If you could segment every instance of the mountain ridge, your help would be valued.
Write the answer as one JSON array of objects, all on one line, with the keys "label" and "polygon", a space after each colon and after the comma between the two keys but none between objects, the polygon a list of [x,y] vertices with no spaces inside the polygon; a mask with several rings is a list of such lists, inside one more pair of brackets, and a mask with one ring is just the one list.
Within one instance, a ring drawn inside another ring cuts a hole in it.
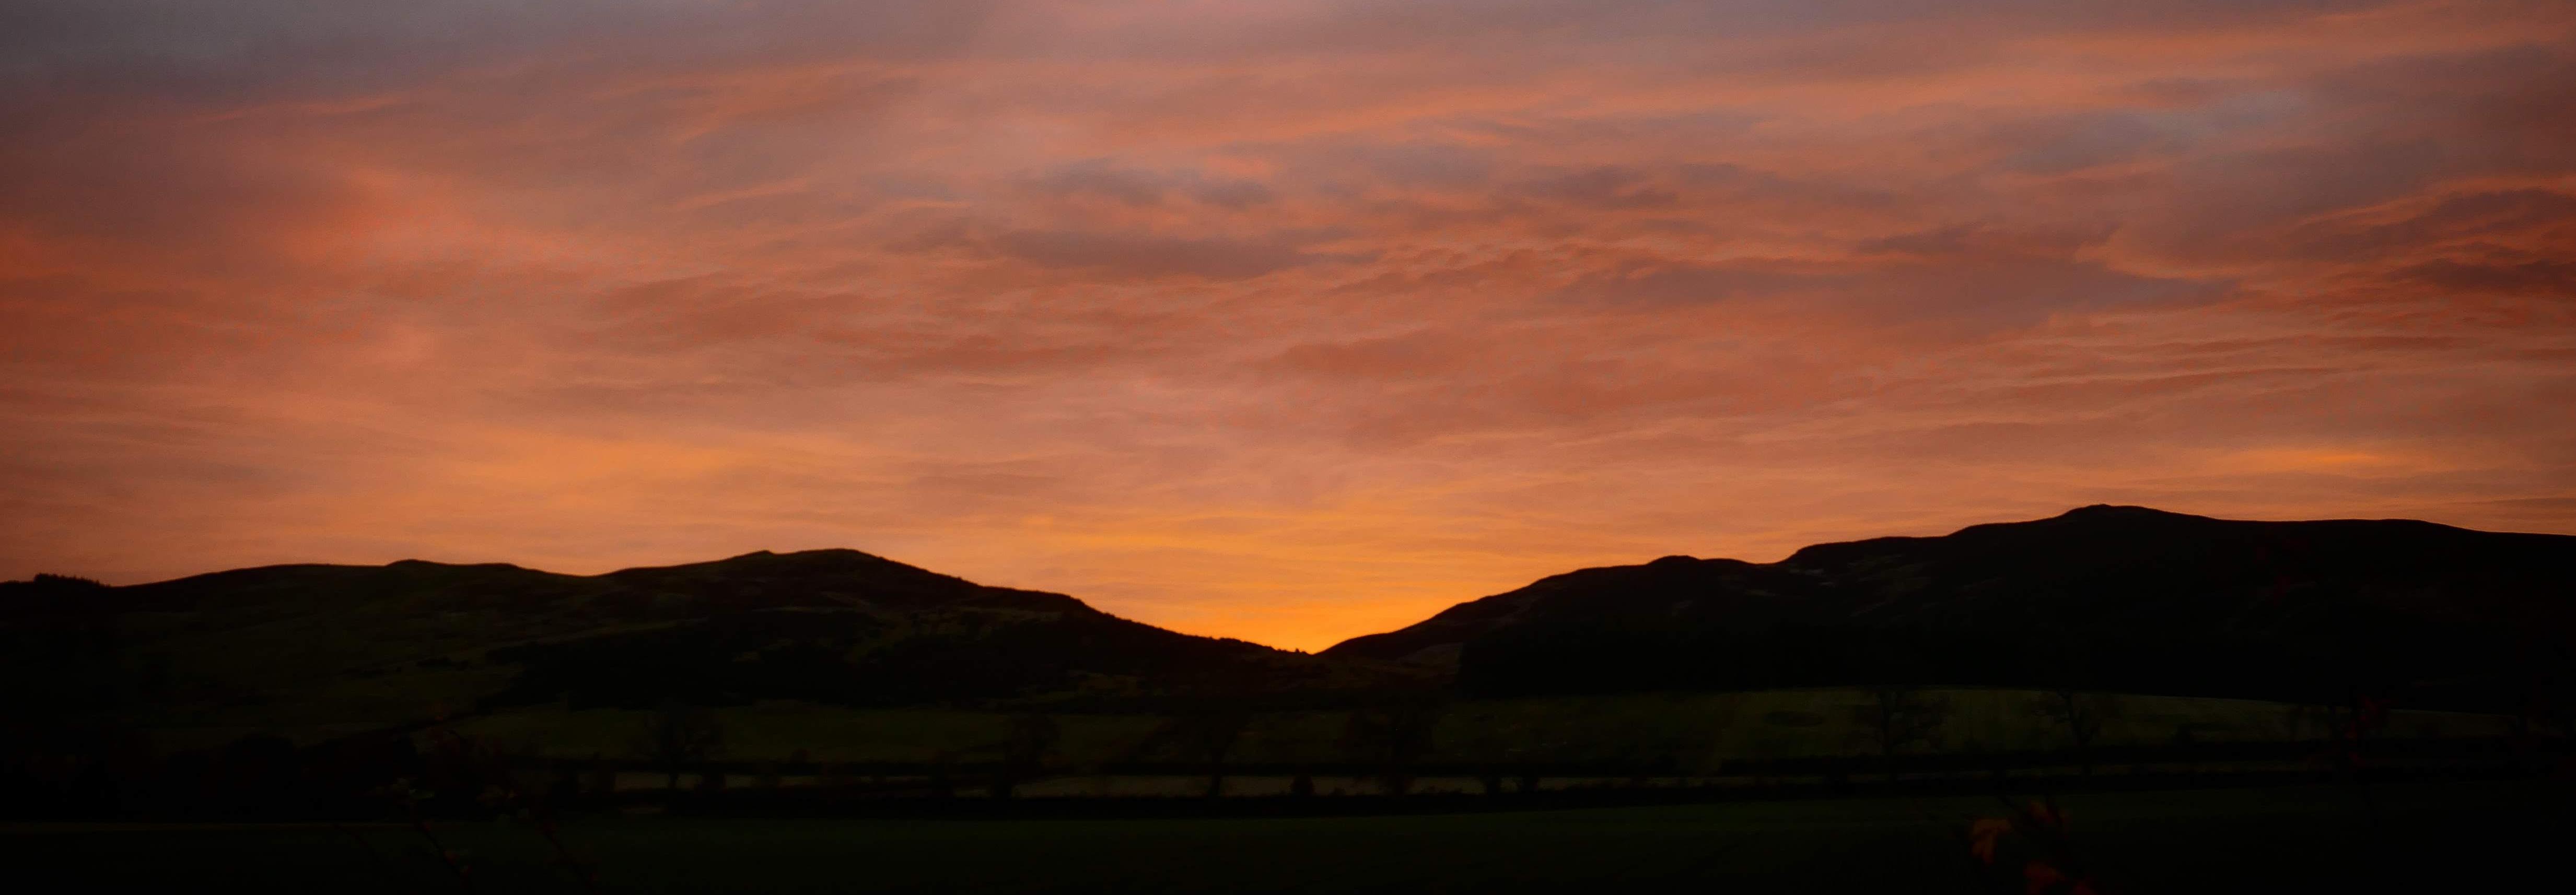
[{"label": "mountain ridge", "polygon": [[147,714],[209,724],[387,722],[442,711],[537,705],[641,707],[672,700],[726,704],[778,699],[852,706],[1308,699],[1434,687],[1480,696],[1902,684],[2082,687],[2152,693],[2308,700],[2359,689],[2486,709],[2576,680],[2576,536],[2475,531],[2413,520],[2246,521],[2097,504],[2044,519],[1968,526],[1946,535],[1887,537],[1809,545],[1772,564],[1674,555],[1635,565],[1582,568],[1450,607],[1406,628],[1352,638],[1310,657],[1238,639],[1182,634],[1112,615],[1062,593],[987,586],[856,550],[756,551],[716,560],[572,576],[501,563],[278,564],[116,587],[57,576],[0,584],[11,705]]},{"label": "mountain ridge", "polygon": [[1187,699],[1218,691],[1251,698],[1373,681],[1366,663],[1325,660],[1238,640],[1182,634],[1111,615],[1066,594],[986,586],[852,549],[760,552],[701,562],[569,576],[501,563],[453,564],[410,559],[378,566],[285,563],[116,587],[58,576],[0,584],[0,632],[7,636],[5,703],[40,717],[142,717],[151,723],[258,727],[405,723],[427,715],[544,704],[639,708],[676,700],[710,705],[786,700],[850,706]]},{"label": "mountain ridge", "polygon": [[1462,690],[1489,695],[1922,682],[2027,686],[2093,686],[2186,694],[2306,698],[2333,687],[2399,690],[2452,702],[2520,676],[2566,677],[2576,536],[2476,531],[2414,520],[2251,521],[2218,519],[2137,507],[2094,504],[2040,520],[1973,525],[1942,536],[1877,538],[1812,545],[1771,564],[1672,555],[1639,565],[1585,568],[1451,607],[1411,627],[1349,639],[1318,654],[1454,666]]}]

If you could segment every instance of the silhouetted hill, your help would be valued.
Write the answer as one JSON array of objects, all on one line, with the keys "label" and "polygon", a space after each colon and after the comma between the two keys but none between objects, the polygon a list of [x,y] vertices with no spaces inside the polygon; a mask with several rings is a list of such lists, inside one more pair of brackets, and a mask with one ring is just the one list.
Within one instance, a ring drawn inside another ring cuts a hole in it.
[{"label": "silhouetted hill", "polygon": [[1580,570],[1447,610],[1422,623],[1304,656],[1239,641],[1188,636],[1107,615],[1065,595],[985,586],[850,550],[750,554],[720,561],[574,577],[505,565],[274,566],[123,588],[58,575],[0,585],[0,701],[19,724],[57,725],[88,716],[136,726],[207,729],[360,729],[520,706],[647,707],[671,700],[727,705],[778,699],[833,706],[1001,705],[1028,706],[1325,705],[1422,685],[1451,670],[1468,696],[1905,684],[2028,686],[2291,700],[2396,694],[2404,705],[2510,710],[2568,688],[2576,628],[2576,537],[2475,532],[2411,521],[2240,522],[2121,507],[2087,507],[2049,520],[1971,527],[1943,537],[1877,539],[1809,547],[1776,564],[1670,556],[1644,565]]},{"label": "silhouetted hill", "polygon": [[649,707],[666,700],[719,704],[782,699],[851,706],[1192,698],[1220,692],[1234,698],[1370,684],[1367,668],[1232,640],[1190,636],[1111,616],[1061,594],[983,586],[855,551],[825,550],[787,554],[756,553],[713,562],[573,577],[505,565],[455,565],[407,560],[380,567],[300,565],[244,569],[123,588],[56,576],[0,585],[0,622],[9,634],[8,705],[52,718],[114,709],[156,723],[257,727],[389,723],[517,705]]},{"label": "silhouetted hill", "polygon": [[1675,556],[1642,565],[1581,570],[1451,608],[1415,626],[1340,643],[1322,655],[1455,664],[1461,688],[1485,695],[1904,683],[2076,687],[2175,694],[2306,699],[2395,694],[2415,703],[2503,709],[2567,685],[2576,635],[2576,537],[2478,532],[2413,521],[2235,522],[2133,507],[2093,506],[2038,521],[1974,526],[1943,537],[1887,538],[1812,546],[1772,565]]}]

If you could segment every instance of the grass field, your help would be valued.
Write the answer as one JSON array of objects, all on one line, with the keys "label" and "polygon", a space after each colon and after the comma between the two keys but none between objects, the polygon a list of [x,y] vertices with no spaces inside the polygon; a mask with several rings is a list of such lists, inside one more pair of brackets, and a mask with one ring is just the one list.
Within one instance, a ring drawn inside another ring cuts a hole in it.
[{"label": "grass field", "polygon": [[[649,816],[581,817],[562,828],[566,843],[595,866],[603,892],[897,891],[912,892],[1426,892],[1793,891],[2020,892],[2022,884],[2009,842],[2000,869],[1971,856],[1970,824],[2004,810],[1991,798],[1833,800],[1409,816],[1115,820],[750,820]],[[2564,785],[2459,783],[2095,794],[2063,800],[2073,847],[2105,892],[2317,891],[2353,886],[2464,890],[2532,875],[2518,890],[2557,890],[2571,825]],[[228,891],[465,891],[415,832],[402,827],[12,827],[0,838],[13,879],[38,882],[19,891],[200,888],[221,882]],[[443,824],[435,831],[471,870],[473,892],[580,892],[542,837],[525,824]]]},{"label": "grass field", "polygon": [[[1454,702],[1436,709],[1424,761],[1669,761],[1676,772],[1708,772],[1732,760],[1876,753],[1869,726],[1872,696],[1865,690],[1836,688],[1701,694],[1664,694]],[[967,761],[1009,738],[1010,714],[940,709],[862,710],[792,703],[767,703],[718,709],[724,735],[721,758],[739,761],[784,760],[801,751],[814,761],[929,761],[944,755]],[[2088,697],[2088,710],[2100,714],[2097,746],[2157,746],[2184,739],[2202,743],[2308,741],[2328,737],[2327,718],[2313,707],[2244,700],[2129,695]],[[1902,747],[1907,752],[2041,751],[2065,747],[2069,731],[2042,711],[2054,696],[2024,689],[1945,688],[1920,691],[1943,715],[1925,739]],[[527,755],[633,757],[648,713],[642,711],[534,709],[508,712],[461,721],[457,729]],[[1147,715],[1064,714],[1052,717],[1060,735],[1050,748],[1050,763],[1073,768],[1121,760],[1195,760],[1184,739],[1154,738],[1166,719]],[[1254,714],[1227,759],[1244,763],[1330,762],[1346,755],[1348,714],[1337,710]],[[2494,737],[2506,732],[2506,719],[2494,716],[2398,710],[2380,735],[2400,737]]]}]

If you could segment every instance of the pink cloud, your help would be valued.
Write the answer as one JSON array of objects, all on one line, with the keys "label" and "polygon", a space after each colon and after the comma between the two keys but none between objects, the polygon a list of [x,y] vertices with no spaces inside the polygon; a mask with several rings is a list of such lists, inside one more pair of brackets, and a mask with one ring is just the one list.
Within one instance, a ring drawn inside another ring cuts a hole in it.
[{"label": "pink cloud", "polygon": [[1770,559],[1809,541],[1941,529],[2109,500],[2251,516],[2415,515],[2466,525],[2576,532],[2576,367],[2576,163],[2567,155],[2576,19],[2556,4],[1817,4],[1208,2],[395,5],[35,3],[0,42],[0,575],[55,571],[132,581],[265,561],[507,560],[579,572],[794,547],[853,546],[993,583],[1066,590],[1146,621],[1311,649],[1569,567],[1683,552]]}]

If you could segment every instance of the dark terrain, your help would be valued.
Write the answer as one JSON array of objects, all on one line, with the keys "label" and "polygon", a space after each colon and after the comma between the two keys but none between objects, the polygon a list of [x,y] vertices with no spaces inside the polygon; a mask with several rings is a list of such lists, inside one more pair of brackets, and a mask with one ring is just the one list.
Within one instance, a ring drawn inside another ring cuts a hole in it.
[{"label": "dark terrain", "polygon": [[180,712],[323,701],[311,692],[336,682],[381,681],[394,705],[339,698],[347,718],[294,718],[299,722],[400,722],[437,700],[449,714],[543,703],[644,708],[670,701],[720,705],[775,698],[848,706],[915,705],[1039,698],[1096,703],[1219,695],[1245,699],[1349,685],[1336,671],[1367,679],[1371,663],[1325,660],[1235,640],[1183,635],[1108,615],[1061,594],[988,587],[847,549],[778,555],[762,552],[714,562],[573,577],[499,564],[459,566],[408,560],[381,567],[307,565],[252,568],[116,589],[58,576],[0,585],[0,622],[8,630],[8,700],[23,713],[67,719],[114,709]]},{"label": "dark terrain", "polygon": [[[1349,892],[1388,893],[1744,892],[2071,893],[2072,886],[2032,887],[2028,861],[2044,856],[2024,841],[2000,841],[1989,863],[1975,851],[1974,823],[2010,813],[1990,798],[1840,800],[1562,810],[1248,819],[1121,819],[919,820],[597,817],[562,829],[570,850],[590,861],[597,883],[587,889],[541,836],[521,825],[450,825],[436,831],[470,871],[472,892]],[[2046,856],[2098,893],[2458,892],[2546,889],[2571,826],[2563,785],[2382,787],[2367,811],[2353,792],[2333,787],[2104,794],[2068,798],[2065,856]],[[413,831],[394,826],[63,828],[0,835],[0,858],[34,891],[195,889],[214,878],[254,891],[466,891]]]},{"label": "dark terrain", "polygon": [[2253,522],[2212,519],[2135,507],[2093,506],[2041,521],[1973,526],[1942,537],[1896,537],[1812,546],[1771,564],[1672,556],[1642,565],[1580,570],[1449,609],[1411,628],[1344,641],[1321,655],[1454,665],[1461,689],[1485,696],[1899,684],[2012,686],[2305,701],[2345,699],[2356,693],[2417,705],[2504,712],[2564,691],[2576,642],[2576,537],[2479,532],[2414,521]]},{"label": "dark terrain", "polygon": [[715,706],[781,699],[840,706],[1041,705],[1087,711],[1219,701],[1247,708],[1320,706],[1444,686],[1475,697],[1876,685],[2002,686],[2298,701],[2343,700],[2357,692],[2417,706],[2514,713],[2567,687],[2576,637],[2576,537],[2478,532],[2412,521],[2245,522],[2098,505],[2040,521],[1974,526],[1950,535],[1815,545],[1773,564],[1673,556],[1642,565],[1584,569],[1452,608],[1407,629],[1355,638],[1314,656],[1171,632],[1105,614],[1062,594],[988,587],[847,549],[745,557],[577,577],[502,565],[276,566],[118,588],[57,576],[0,584],[7,701],[20,721],[116,717],[131,723],[392,724],[527,705],[646,708],[674,700]]},{"label": "dark terrain", "polygon": [[73,887],[171,887],[212,874],[285,888],[571,890],[586,876],[613,890],[1503,891],[1658,890],[1677,884],[1813,890],[1820,882],[1922,891],[2297,890],[2415,878],[2438,888],[2555,872],[2547,845],[2567,832],[2576,537],[2478,532],[2408,521],[2237,522],[2125,507],[2087,507],[2050,519],[1810,547],[1774,564],[1682,557],[1567,573],[1312,655],[1172,632],[1108,615],[1065,595],[988,587],[849,550],[820,551],[571,577],[505,565],[278,566],[117,588],[53,574],[0,586],[6,709],[0,739],[0,843],[14,868]]}]

